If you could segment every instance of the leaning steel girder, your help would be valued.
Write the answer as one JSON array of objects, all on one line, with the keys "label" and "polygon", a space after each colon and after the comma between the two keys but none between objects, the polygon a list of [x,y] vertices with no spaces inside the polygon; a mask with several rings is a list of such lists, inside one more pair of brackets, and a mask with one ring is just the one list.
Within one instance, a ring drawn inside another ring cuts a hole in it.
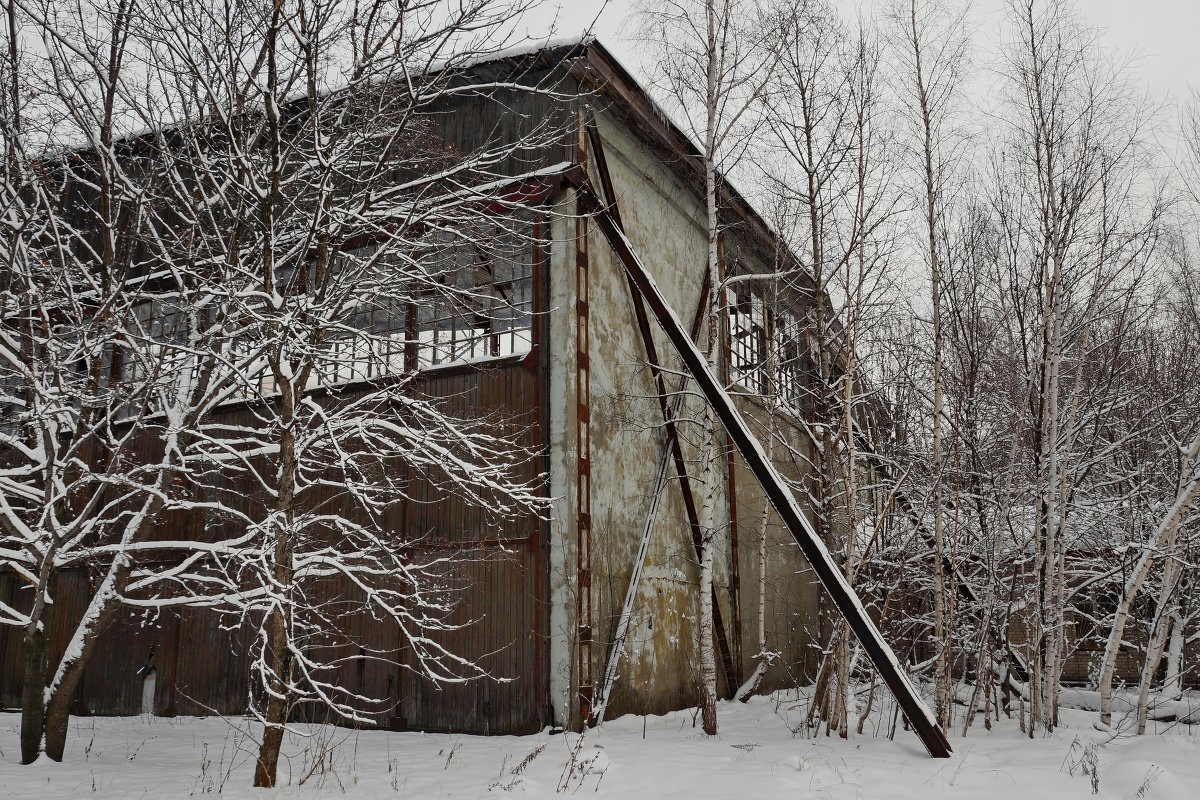
[{"label": "leaning steel girder", "polygon": [[591,215],[622,264],[629,278],[653,313],[689,373],[719,419],[782,521],[794,537],[825,590],[860,643],[929,753],[933,757],[948,757],[952,749],[945,735],[844,576],[816,531],[804,516],[791,492],[729,396],[710,369],[705,358],[687,332],[646,268],[608,206],[601,203],[588,183],[582,180],[577,186],[580,211]]}]

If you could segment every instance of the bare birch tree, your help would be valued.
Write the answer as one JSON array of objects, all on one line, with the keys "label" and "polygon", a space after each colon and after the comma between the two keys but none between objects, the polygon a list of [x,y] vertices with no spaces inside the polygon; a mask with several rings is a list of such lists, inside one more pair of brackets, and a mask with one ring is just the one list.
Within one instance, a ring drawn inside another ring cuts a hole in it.
[{"label": "bare birch tree", "polygon": [[[147,609],[186,604],[213,607],[255,627],[250,704],[265,730],[254,782],[273,786],[285,724],[303,701],[361,722],[382,699],[361,696],[336,682],[346,613],[361,613],[398,626],[420,672],[436,682],[488,677],[487,669],[447,648],[437,633],[454,627],[454,565],[462,550],[418,553],[424,531],[404,531],[395,512],[424,480],[436,495],[477,507],[491,528],[546,509],[539,478],[518,475],[530,455],[517,445],[522,425],[422,397],[413,377],[423,367],[524,354],[532,344],[532,265],[540,210],[522,200],[563,165],[531,171],[532,154],[562,136],[553,119],[527,121],[513,140],[511,125],[473,130],[465,142],[445,138],[435,121],[457,102],[478,98],[502,108],[504,92],[560,97],[515,61],[507,78],[477,80],[468,68],[522,42],[516,23],[533,2],[477,0],[456,5],[298,2],[259,8],[113,0],[112,7],[31,0],[24,9],[31,28],[47,45],[39,87],[45,97],[42,138],[55,151],[66,136],[83,148],[40,161],[19,145],[38,138],[6,116],[5,236],[16,242],[5,297],[4,377],[6,417],[4,564],[30,583],[33,610],[2,607],[5,622],[24,626],[33,638],[27,695],[46,700],[46,750],[60,759],[70,701],[96,636],[121,603]],[[57,571],[81,563],[103,576],[68,650],[43,694],[45,614]],[[185,512],[196,523],[193,542],[146,536],[166,510]],[[37,753],[40,704],[29,717],[27,761]],[[55,180],[87,187],[64,201],[51,191]]]},{"label": "bare birch tree", "polygon": [[1027,520],[1014,523],[1029,530],[1026,576],[1035,601],[1026,605],[1031,679],[1031,736],[1035,726],[1056,727],[1060,677],[1063,670],[1068,561],[1079,532],[1071,528],[1072,511],[1080,499],[1079,491],[1104,443],[1086,438],[1089,422],[1127,400],[1111,394],[1121,387],[1112,378],[1123,362],[1109,357],[1107,373],[1089,359],[1107,346],[1120,347],[1124,330],[1135,318],[1126,312],[1143,278],[1162,209],[1155,197],[1143,194],[1144,138],[1149,116],[1119,77],[1100,57],[1095,38],[1062,3],[1011,2],[1012,39],[1007,46],[1004,78],[1009,86],[1010,136],[998,151],[993,206],[1004,243],[1002,311],[1012,320],[1011,341],[1024,380],[1016,425],[1023,426],[1028,438],[1029,502]]},{"label": "bare birch tree", "polygon": [[[803,378],[805,399],[791,413],[805,413],[816,445],[815,482],[806,488],[819,532],[838,551],[847,579],[853,583],[870,541],[880,529],[865,498],[874,483],[861,455],[876,390],[863,376],[862,359],[870,357],[873,332],[891,289],[886,269],[893,255],[897,196],[893,188],[894,145],[884,128],[880,44],[866,22],[847,30],[832,7],[818,1],[778,9],[775,15],[777,72],[775,91],[764,107],[764,154],[771,166],[766,172],[766,190],[773,200],[794,209],[795,247],[804,276],[790,275],[790,297],[803,296],[802,351],[812,370]],[[818,672],[813,712],[843,736],[848,735],[848,716],[853,706],[851,638],[845,625],[836,619],[830,626],[828,651]]]},{"label": "bare birch tree", "polygon": [[910,149],[924,198],[921,209],[923,253],[928,264],[932,353],[932,399],[930,435],[931,502],[933,527],[933,604],[935,652],[935,712],[942,727],[948,729],[953,665],[952,627],[954,594],[947,591],[953,569],[946,530],[946,483],[943,467],[944,450],[943,353],[943,274],[946,255],[942,242],[948,205],[952,199],[954,176],[953,167],[962,151],[954,127],[968,45],[964,13],[941,3],[911,0],[890,9],[897,30],[903,32],[901,59],[904,102],[912,129]]},{"label": "bare birch tree", "polygon": [[[746,0],[668,0],[642,9],[646,36],[659,46],[655,81],[682,117],[685,131],[699,143],[703,170],[708,280],[713,287],[705,313],[705,351],[713,374],[724,375],[722,364],[723,294],[720,288],[725,277],[721,254],[723,193],[722,176],[731,172],[744,149],[750,107],[765,89],[770,71],[764,43],[765,29],[755,25],[754,5]],[[702,495],[699,517],[701,533],[698,630],[700,703],[705,733],[717,734],[716,702],[717,694],[712,597],[714,547],[725,524],[717,521],[717,509],[721,484],[718,468],[725,446],[712,411],[705,405],[701,425],[698,481]]]}]

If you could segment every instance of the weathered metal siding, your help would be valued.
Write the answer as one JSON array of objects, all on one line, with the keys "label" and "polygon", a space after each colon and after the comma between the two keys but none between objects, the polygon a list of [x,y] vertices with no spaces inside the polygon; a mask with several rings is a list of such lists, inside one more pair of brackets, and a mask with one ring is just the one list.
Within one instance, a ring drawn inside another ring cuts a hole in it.
[{"label": "weathered metal siding", "polygon": [[[414,477],[412,490],[420,502],[404,504],[391,522],[421,541],[415,554],[464,555],[464,563],[447,568],[446,580],[463,588],[462,601],[452,617],[462,628],[439,636],[452,652],[478,659],[499,682],[484,680],[440,687],[419,675],[395,625],[375,620],[358,609],[347,583],[330,581],[311,590],[322,599],[345,607],[340,632],[329,644],[333,655],[347,659],[335,678],[340,685],[390,703],[367,707],[380,724],[421,729],[479,732],[528,732],[541,728],[546,708],[544,542],[544,521],[533,518],[514,521],[501,528],[487,525],[486,514]],[[198,607],[158,612],[124,608],[104,633],[86,669],[75,707],[78,712],[108,715],[135,714],[141,712],[143,668],[151,664],[157,671],[155,709],[160,714],[239,714],[247,707],[249,667],[247,654],[254,637],[254,624]],[[512,434],[520,446],[537,454],[545,452],[537,355],[527,365],[514,361],[492,369],[452,368],[430,373],[418,379],[419,392],[445,401],[451,413],[491,419],[498,433]],[[51,623],[51,664],[61,653],[92,591],[84,570],[69,570],[60,573]],[[7,628],[0,632],[0,702],[9,707],[20,704],[20,629]],[[204,532],[202,519],[165,514],[153,535],[174,538],[214,536],[221,530]],[[522,479],[536,480],[546,467],[540,454],[523,465]],[[235,408],[224,415],[226,423],[253,424],[253,412]],[[0,591],[7,600],[22,600],[11,576],[0,576]],[[257,501],[239,486],[231,486],[229,495],[249,510]],[[311,708],[298,711],[302,717],[324,718],[324,712]],[[384,660],[363,657],[367,652],[384,654]],[[327,493],[308,502],[328,501]]]},{"label": "weathered metal siding", "polygon": [[[249,650],[254,636],[250,626],[231,620],[224,620],[214,612],[202,609],[184,609],[172,615],[174,624],[164,631],[163,644],[168,648],[159,662],[158,688],[155,711],[162,714],[200,715],[212,713],[235,714],[243,712],[247,706],[249,675]],[[172,640],[176,646],[174,653],[169,649]],[[119,680],[120,676],[110,675],[105,678]],[[171,636],[170,627],[175,628],[175,635]]]},{"label": "weathered metal siding", "polygon": [[[72,621],[81,616],[89,595],[86,575],[80,569],[59,572],[57,581],[58,589],[55,598],[55,607],[48,623],[49,645],[49,663],[56,663],[63,653],[73,629]],[[11,708],[20,706],[22,680],[24,667],[22,644],[23,628],[0,626],[0,667],[4,668],[0,676],[0,705]],[[0,595],[17,610],[27,611],[32,605],[32,594],[25,589],[23,583],[10,574],[0,574]]]},{"label": "weathered metal siding", "polygon": [[[481,661],[497,682],[486,680],[439,686],[420,676],[395,626],[380,623],[361,613],[346,615],[337,654],[348,658],[337,679],[342,685],[391,702],[374,714],[381,724],[414,728],[479,732],[520,732],[536,730],[548,720],[548,615],[547,521],[528,518],[499,529],[488,524],[485,513],[414,479],[412,492],[421,502],[406,503],[391,522],[423,540],[414,555],[463,549],[472,557],[447,579],[464,587],[463,598],[452,619],[463,627],[440,636],[452,651]],[[249,679],[248,651],[254,636],[254,621],[238,621],[205,609],[184,608],[157,613],[122,609],[103,636],[86,669],[75,710],[86,713],[129,714],[141,712],[143,666],[156,669],[156,712],[166,714],[240,713],[246,708]],[[514,176],[574,159],[573,116],[577,105],[564,99],[576,90],[575,78],[558,68],[562,58],[579,48],[563,47],[524,57],[476,65],[465,79],[474,84],[498,79],[561,93],[514,90],[462,92],[422,110],[422,125],[440,140],[449,156],[460,156],[531,137],[537,141],[487,165],[489,173]],[[511,361],[491,369],[453,368],[429,371],[418,378],[416,390],[445,402],[453,414],[491,418],[497,429],[517,434],[519,446],[539,454],[524,465],[526,480],[547,472],[547,320],[538,316],[533,339],[542,344],[524,364]],[[92,592],[85,571],[71,570],[61,573],[51,623],[51,664],[62,650]],[[5,626],[0,629],[0,704],[10,708],[20,703],[21,630]],[[151,536],[176,539],[204,535],[202,519],[165,514]],[[22,591],[12,576],[0,574],[0,597],[20,608]],[[547,308],[545,264],[535,266],[536,309]],[[224,414],[229,423],[255,426],[251,411],[233,408]],[[249,510],[257,501],[232,486],[225,499]],[[326,597],[353,605],[347,586],[322,587]],[[356,643],[394,657],[390,662],[358,657]],[[313,708],[301,714],[321,717]]]},{"label": "weathered metal siding", "polygon": [[[0,707],[8,708],[19,707],[21,700],[21,681],[24,667],[20,655],[20,640],[24,629],[11,626],[0,626]],[[18,581],[10,574],[0,572],[0,600],[11,607],[18,608],[27,607],[27,603],[23,603],[18,593]]]},{"label": "weathered metal siding", "polygon": [[[539,89],[534,92],[518,89],[455,91],[422,112],[421,119],[433,126],[441,140],[451,144],[457,153],[479,153],[494,149],[512,149],[487,167],[498,175],[517,176],[536,170],[572,161],[575,157],[572,121],[576,105],[571,99],[578,90],[576,79],[560,67],[562,58],[583,52],[578,46],[564,46],[515,59],[484,63],[472,69],[463,80],[476,85],[487,82],[514,83]],[[518,142],[525,143],[522,147],[512,148]]]},{"label": "weathered metal siding", "polygon": [[543,636],[541,622],[545,612],[538,593],[541,558],[539,536],[508,542],[508,553],[494,548],[479,551],[458,570],[457,578],[467,590],[451,621],[463,625],[462,629],[434,637],[456,652],[473,654],[495,679],[435,685],[417,674],[411,652],[406,649],[401,663],[415,671],[405,673],[399,713],[402,727],[426,730],[465,731],[480,733],[532,733],[543,727],[546,702]]},{"label": "weathered metal siding", "polygon": [[[592,449],[594,549],[592,559],[596,641],[593,670],[601,672],[608,653],[635,556],[665,437],[625,275],[601,237],[589,240],[592,319]],[[699,664],[696,629],[698,570],[679,483],[671,479],[659,510],[609,715],[662,712],[695,703]],[[697,306],[706,263],[706,239],[702,201],[656,152],[614,117],[601,113],[598,122],[626,232],[670,302],[687,325]],[[757,524],[765,499],[739,457],[732,460],[741,543],[738,553],[740,624],[734,628],[733,544],[725,458],[719,459],[716,518],[720,525],[714,569],[718,600],[734,654],[741,654],[741,674],[750,671],[757,646]],[[767,678],[767,686],[793,685],[812,673],[815,654],[818,588],[803,574],[807,568],[798,548],[772,513],[768,566],[768,641],[785,655]],[[692,480],[696,481],[699,426],[681,425],[682,444]],[[672,349],[655,325],[653,334],[667,368],[678,367]],[[681,417],[699,419],[700,400],[690,398]],[[725,695],[732,689],[721,675],[718,689]],[[790,437],[801,448],[806,446],[795,429]],[[753,263],[753,253],[742,251],[739,258]],[[806,467],[784,470],[800,477]],[[742,404],[753,415],[752,400]]]},{"label": "weathered metal siding", "polygon": [[[400,663],[412,670],[402,673],[399,724],[407,728],[480,732],[533,732],[545,724],[547,671],[545,658],[546,612],[544,569],[544,521],[531,518],[510,522],[501,529],[489,528],[480,510],[437,494],[427,485],[426,501],[406,504],[406,530],[426,534],[421,551],[461,551],[465,558],[449,578],[463,587],[462,600],[450,619],[463,627],[435,635],[455,653],[472,654],[497,681],[483,680],[468,683],[436,685],[416,673],[411,652],[404,650]],[[541,398],[544,387],[539,370],[519,365],[481,372],[470,370],[433,374],[422,382],[422,391],[447,401],[453,414],[495,415],[497,430],[513,436],[519,446],[541,454],[546,450]],[[546,470],[543,457],[526,462],[521,478],[535,479]]]}]

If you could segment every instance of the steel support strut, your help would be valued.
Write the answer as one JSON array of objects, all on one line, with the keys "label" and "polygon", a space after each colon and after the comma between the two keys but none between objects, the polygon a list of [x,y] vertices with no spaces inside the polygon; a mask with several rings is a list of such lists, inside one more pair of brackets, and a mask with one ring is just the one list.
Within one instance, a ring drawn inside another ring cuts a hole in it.
[{"label": "steel support strut", "polygon": [[[682,378],[674,394],[677,403],[673,406],[653,337],[644,301],[631,278],[627,273],[631,297],[641,337],[658,398],[666,435],[664,456],[668,455],[673,461],[692,535],[693,546],[698,560],[701,554],[702,536],[695,499],[678,435],[677,422],[682,393],[686,387],[686,375]],[[631,610],[631,594],[637,591],[642,566],[640,562],[635,566],[609,654],[593,712],[597,723],[603,722],[606,705],[611,693],[626,636]],[[617,227],[624,230],[602,142],[596,125],[592,120],[587,127],[588,142],[608,211]],[[714,585],[712,592],[714,638],[724,674],[727,690],[731,696],[738,684],[736,667]],[[638,558],[643,558],[652,528],[656,507],[665,486],[666,473],[660,468],[658,481],[644,528]],[[690,334],[692,341],[698,337],[703,320],[703,313],[711,288],[706,270]],[[740,635],[735,627],[734,636]]]},{"label": "steel support strut", "polygon": [[777,513],[797,542],[808,562],[876,668],[931,756],[948,757],[951,751],[948,740],[899,664],[893,652],[836,565],[821,539],[801,511],[789,488],[771,463],[729,396],[709,369],[704,357],[691,339],[607,207],[602,206],[589,186],[585,184],[578,189],[582,212],[591,212],[597,224],[679,355],[685,367],[712,407]]}]

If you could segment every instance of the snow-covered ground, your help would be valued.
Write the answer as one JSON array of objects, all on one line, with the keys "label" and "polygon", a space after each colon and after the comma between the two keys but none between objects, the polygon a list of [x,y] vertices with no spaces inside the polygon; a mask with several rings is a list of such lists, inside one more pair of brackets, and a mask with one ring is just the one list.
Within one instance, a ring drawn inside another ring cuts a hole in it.
[{"label": "snow-covered ground", "polygon": [[[947,798],[1023,800],[1093,796],[1094,785],[1100,798],[1189,800],[1200,795],[1200,726],[1151,722],[1154,736],[1107,735],[1093,728],[1094,713],[1064,709],[1060,731],[1049,737],[1024,738],[1013,721],[1003,720],[989,733],[977,724],[966,738],[951,736],[955,754],[950,760],[930,760],[913,735],[900,729],[894,742],[867,734],[847,740],[793,734],[805,716],[795,693],[720,706],[721,736],[708,740],[694,726],[691,712],[650,718],[624,717],[586,734],[582,741],[575,734],[493,737],[355,731],[318,726],[288,737],[279,790],[273,793],[250,789],[255,747],[245,721],[214,718],[91,718],[74,720],[65,762],[18,766],[17,714],[0,714],[0,796],[30,798],[179,798],[217,793],[226,797],[471,798],[510,793],[535,798],[571,794],[628,799],[665,797],[764,800],[771,798]],[[879,719],[890,721],[890,702]]]}]

